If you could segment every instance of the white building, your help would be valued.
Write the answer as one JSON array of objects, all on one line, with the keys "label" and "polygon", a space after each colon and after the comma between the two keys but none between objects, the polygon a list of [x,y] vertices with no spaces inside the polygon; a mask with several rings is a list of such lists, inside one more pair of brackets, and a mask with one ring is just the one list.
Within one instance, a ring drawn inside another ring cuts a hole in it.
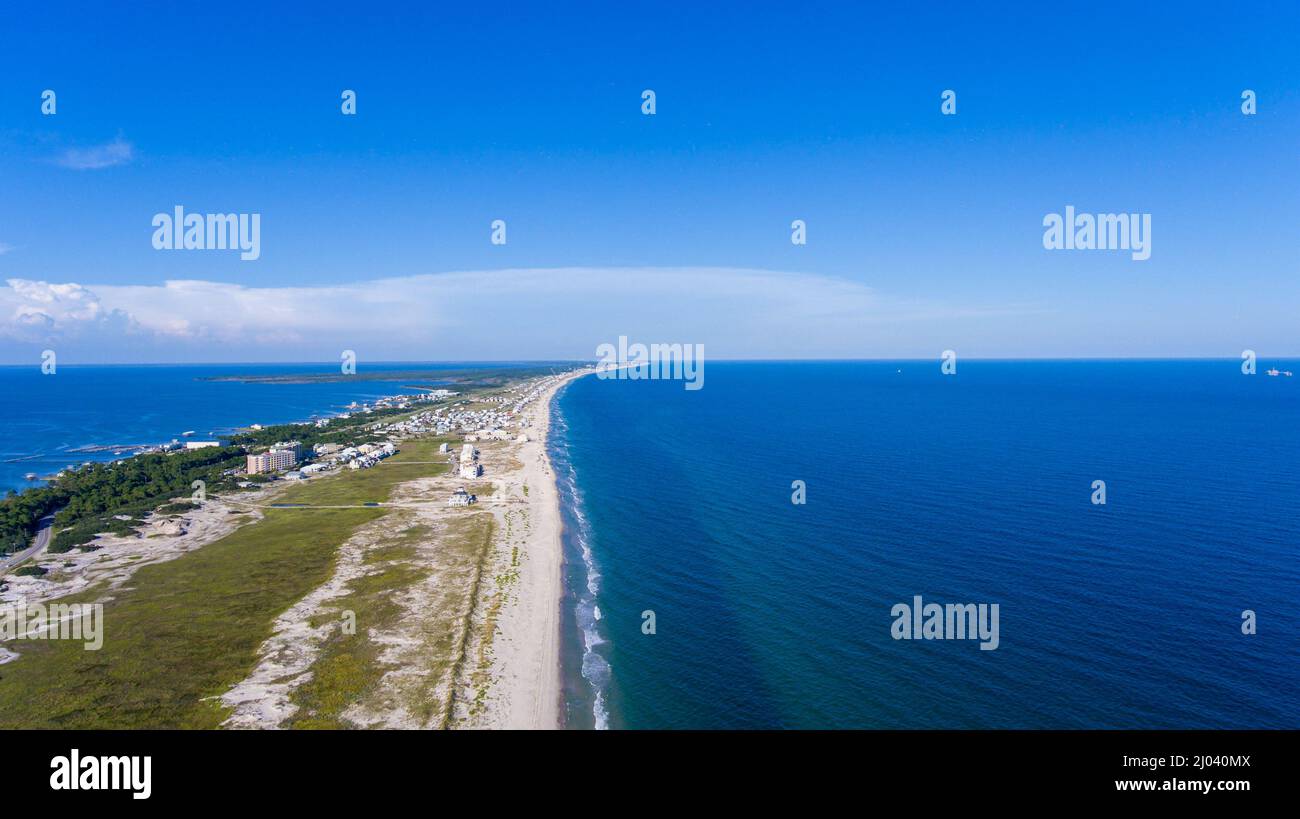
[{"label": "white building", "polygon": [[187,441],[185,444],[185,450],[194,450],[211,447],[218,447],[221,445],[220,441]]},{"label": "white building", "polygon": [[448,506],[468,506],[471,504],[476,503],[477,499],[475,495],[470,494],[462,487],[456,490],[448,500]]},{"label": "white building", "polygon": [[461,463],[459,469],[459,477],[463,479],[473,479],[482,475],[482,467],[479,463],[472,461]]}]

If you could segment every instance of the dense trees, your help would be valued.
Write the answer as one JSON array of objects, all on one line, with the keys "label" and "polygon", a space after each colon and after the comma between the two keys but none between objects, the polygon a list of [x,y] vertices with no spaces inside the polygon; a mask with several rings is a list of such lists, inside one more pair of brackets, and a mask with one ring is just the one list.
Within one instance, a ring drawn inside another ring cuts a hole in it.
[{"label": "dense trees", "polygon": [[[127,533],[148,513],[175,497],[190,496],[192,481],[203,480],[209,493],[232,486],[234,481],[221,473],[245,466],[244,456],[279,441],[298,440],[307,447],[320,442],[349,442],[363,428],[406,411],[391,408],[335,419],[319,427],[314,424],[285,424],[247,431],[231,438],[230,445],[178,452],[145,454],[110,463],[93,463],[68,472],[48,485],[10,494],[0,501],[0,553],[20,551],[30,543],[42,517],[57,511],[52,551],[62,552],[89,541],[99,532]],[[269,476],[251,476],[256,483],[268,480]]]},{"label": "dense trees", "polygon": [[204,480],[211,491],[223,483],[222,472],[242,465],[245,451],[242,447],[212,447],[191,451],[146,454],[111,463],[95,463],[67,472],[47,486],[29,489],[19,494],[11,494],[0,502],[0,551],[13,552],[26,547],[44,516],[58,510],[55,520],[56,535],[52,551],[65,551],[88,540],[98,531],[124,531],[123,521],[115,521],[113,515],[128,515],[136,519],[172,497],[190,494],[193,480]]}]

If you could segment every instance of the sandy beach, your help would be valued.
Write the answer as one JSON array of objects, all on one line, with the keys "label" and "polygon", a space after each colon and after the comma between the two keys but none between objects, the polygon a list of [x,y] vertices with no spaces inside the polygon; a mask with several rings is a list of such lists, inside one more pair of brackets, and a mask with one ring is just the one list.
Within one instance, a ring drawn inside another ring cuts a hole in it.
[{"label": "sandy beach", "polygon": [[494,495],[493,510],[500,520],[510,510],[528,515],[526,525],[499,526],[497,530],[522,532],[502,545],[520,549],[522,557],[516,593],[499,616],[497,646],[492,674],[500,688],[477,727],[541,729],[559,727],[561,711],[560,694],[560,640],[559,613],[562,594],[562,528],[558,487],[547,449],[551,403],[557,393],[571,381],[592,371],[584,371],[560,378],[524,411],[530,422],[529,442],[516,444],[520,468],[502,477]]},{"label": "sandy beach", "polygon": [[[528,440],[476,441],[484,476],[469,483],[449,472],[405,482],[395,487],[388,516],[357,531],[341,548],[332,578],[278,617],[274,636],[259,649],[261,659],[250,675],[220,698],[233,712],[223,725],[233,728],[286,728],[303,715],[293,703],[298,689],[308,685],[344,610],[348,586],[380,569],[372,561],[396,533],[418,527],[427,532],[404,565],[426,573],[424,581],[387,598],[401,613],[381,626],[362,624],[370,642],[381,647],[375,662],[382,673],[374,689],[349,705],[342,717],[352,727],[399,729],[548,729],[560,726],[560,604],[563,591],[560,498],[546,448],[552,399],[568,382],[592,371],[583,371],[552,379],[521,409],[516,428]],[[491,517],[490,542],[472,558],[454,546],[457,530],[471,520]],[[466,483],[481,496],[477,505],[467,508],[448,508],[444,498]],[[459,649],[447,654],[445,646],[431,644],[429,635],[447,634]]]},{"label": "sandy beach", "polygon": [[[399,457],[378,467],[383,475],[412,475],[393,484],[382,515],[350,531],[340,543],[324,580],[277,615],[252,667],[213,699],[226,709],[223,728],[267,729],[312,726],[405,729],[551,729],[561,725],[560,620],[563,551],[559,492],[547,449],[552,400],[571,380],[595,371],[590,369],[533,380],[511,399],[520,402],[507,436],[465,435],[478,451],[482,474],[466,481],[422,435],[399,441]],[[137,569],[167,563],[252,526],[243,548],[256,548],[259,537],[284,537],[284,531],[262,535],[259,525],[293,483],[279,481],[258,491],[211,499],[183,515],[152,516],[136,536],[100,536],[92,551],[77,549],[44,561],[57,569],[43,578],[10,576],[0,602],[39,602],[98,587],[102,603],[132,589]],[[312,479],[302,490],[351,499],[362,476],[337,473]],[[463,486],[479,497],[473,506],[450,507],[446,499]],[[340,650],[356,652],[348,677],[339,677]],[[359,508],[356,498],[320,510]],[[292,515],[316,514],[300,503]],[[334,687],[340,679],[350,680],[346,693]],[[13,650],[5,650],[0,661],[16,659]]]}]

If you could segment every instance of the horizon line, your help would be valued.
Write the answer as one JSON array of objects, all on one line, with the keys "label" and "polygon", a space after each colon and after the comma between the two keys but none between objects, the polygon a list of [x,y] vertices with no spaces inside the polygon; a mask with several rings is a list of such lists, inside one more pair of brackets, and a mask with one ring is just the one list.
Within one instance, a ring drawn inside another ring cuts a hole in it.
[{"label": "horizon line", "polygon": [[[958,361],[1003,362],[1079,362],[1242,361],[1241,356],[1181,356],[958,356]],[[205,366],[286,366],[290,365],[337,366],[338,360],[276,360],[272,361],[130,361],[59,363],[58,367]],[[404,359],[381,359],[358,365],[358,370],[377,365],[515,365],[596,364],[600,359],[458,359],[436,360]],[[941,361],[943,356],[913,357],[832,357],[786,358],[758,357],[749,358],[733,357],[706,358],[705,362],[728,363],[856,363],[928,362]],[[1267,356],[1257,354],[1256,359],[1284,360],[1300,360],[1300,353]],[[21,363],[0,363],[1,368],[40,367],[41,361]]]}]

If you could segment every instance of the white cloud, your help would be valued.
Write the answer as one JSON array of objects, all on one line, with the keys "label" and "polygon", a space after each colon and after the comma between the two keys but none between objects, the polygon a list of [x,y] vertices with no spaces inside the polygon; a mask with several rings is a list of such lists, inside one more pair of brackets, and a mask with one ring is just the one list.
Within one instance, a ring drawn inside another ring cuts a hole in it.
[{"label": "white cloud", "polygon": [[129,348],[136,361],[333,360],[345,348],[374,360],[533,359],[592,358],[598,345],[622,335],[649,343],[703,343],[715,357],[766,357],[869,356],[872,344],[891,337],[897,322],[913,318],[929,322],[973,314],[932,305],[904,305],[884,300],[863,284],[816,275],[724,268],[562,268],[440,273],[316,287],[257,287],[206,281],[182,280],[139,286],[58,284],[12,279],[0,294],[0,337],[51,344],[78,342],[101,357]]},{"label": "white cloud", "polygon": [[87,148],[68,148],[56,159],[56,163],[66,168],[77,170],[91,170],[105,168],[127,163],[133,159],[134,151],[132,144],[119,137],[108,144]]},{"label": "white cloud", "polygon": [[13,246],[6,243],[0,242],[0,255],[4,255],[10,252],[14,249]]},{"label": "white cloud", "polygon": [[9,291],[0,291],[0,316],[7,316],[6,322],[0,325],[0,334],[19,340],[38,341],[69,334],[79,336],[87,332],[122,332],[130,329],[130,317],[122,311],[105,306],[94,292],[77,284],[53,284],[10,278],[7,282]]}]

